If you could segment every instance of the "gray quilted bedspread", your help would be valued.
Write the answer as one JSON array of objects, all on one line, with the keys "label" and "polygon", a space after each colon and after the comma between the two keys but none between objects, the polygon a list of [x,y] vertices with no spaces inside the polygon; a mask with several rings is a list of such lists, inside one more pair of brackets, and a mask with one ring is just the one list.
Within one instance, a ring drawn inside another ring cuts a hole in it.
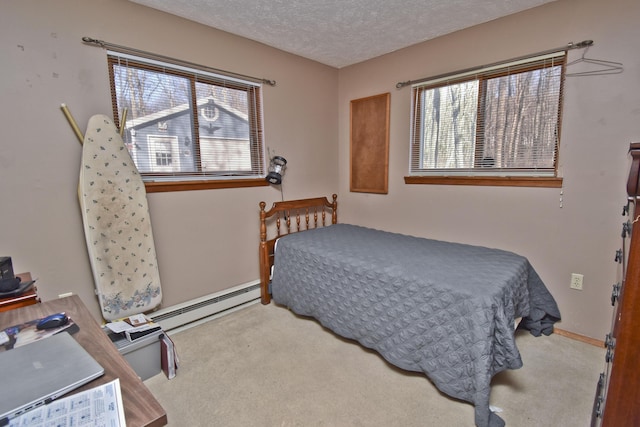
[{"label": "gray quilted bedspread", "polygon": [[504,425],[504,421],[489,410],[490,387],[491,377],[502,370],[521,368],[522,361],[514,339],[514,323],[516,318],[532,315],[527,321],[531,325],[551,325],[561,317],[556,303],[526,258],[513,253],[500,250],[413,237],[345,224],[337,224],[328,227],[287,235],[278,240],[271,288],[274,301],[288,307],[297,314],[312,317],[336,333],[377,351],[388,361],[399,368],[425,373],[438,389],[450,396],[470,402],[475,405],[475,423],[479,427]]}]

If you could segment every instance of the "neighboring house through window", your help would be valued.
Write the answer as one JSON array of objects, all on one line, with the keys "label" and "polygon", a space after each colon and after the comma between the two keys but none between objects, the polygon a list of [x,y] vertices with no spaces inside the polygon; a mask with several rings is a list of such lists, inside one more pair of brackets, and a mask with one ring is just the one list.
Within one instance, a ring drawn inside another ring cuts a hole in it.
[{"label": "neighboring house through window", "polygon": [[108,57],[114,114],[117,118],[126,107],[127,116],[123,138],[149,190],[160,184],[162,191],[192,189],[194,184],[202,188],[230,187],[238,186],[264,185],[265,165],[260,84],[206,71],[110,51]]}]

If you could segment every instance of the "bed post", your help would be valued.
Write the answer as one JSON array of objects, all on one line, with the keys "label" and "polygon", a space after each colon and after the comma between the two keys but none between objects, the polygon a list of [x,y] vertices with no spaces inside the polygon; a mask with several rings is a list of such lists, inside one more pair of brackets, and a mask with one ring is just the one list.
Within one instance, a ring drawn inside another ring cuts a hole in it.
[{"label": "bed post", "polygon": [[337,194],[334,193],[332,196],[332,205],[331,203],[332,209],[332,224],[337,224]]},{"label": "bed post", "polygon": [[259,257],[260,280],[261,294],[261,303],[265,305],[270,303],[270,296],[268,287],[269,283],[269,258],[268,247],[266,242],[267,238],[266,215],[265,208],[267,204],[263,201],[259,203],[260,209],[260,234]]}]

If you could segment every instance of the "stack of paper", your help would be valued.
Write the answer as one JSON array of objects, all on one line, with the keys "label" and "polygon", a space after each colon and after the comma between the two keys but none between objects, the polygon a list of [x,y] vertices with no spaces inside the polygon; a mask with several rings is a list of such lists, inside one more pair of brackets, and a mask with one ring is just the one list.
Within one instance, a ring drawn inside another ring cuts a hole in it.
[{"label": "stack of paper", "polygon": [[161,326],[150,321],[143,313],[139,315],[131,316],[123,320],[110,322],[105,325],[113,332],[124,334],[129,341],[134,341],[137,339],[142,338],[157,331],[161,330]]}]

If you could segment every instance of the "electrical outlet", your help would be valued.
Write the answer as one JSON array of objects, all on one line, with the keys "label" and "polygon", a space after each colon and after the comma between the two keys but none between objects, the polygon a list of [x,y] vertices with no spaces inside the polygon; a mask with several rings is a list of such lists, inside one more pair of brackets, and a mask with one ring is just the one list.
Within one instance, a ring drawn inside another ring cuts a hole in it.
[{"label": "electrical outlet", "polygon": [[584,276],[582,274],[572,273],[571,276],[570,288],[572,289],[581,290],[583,289],[583,280]]}]

